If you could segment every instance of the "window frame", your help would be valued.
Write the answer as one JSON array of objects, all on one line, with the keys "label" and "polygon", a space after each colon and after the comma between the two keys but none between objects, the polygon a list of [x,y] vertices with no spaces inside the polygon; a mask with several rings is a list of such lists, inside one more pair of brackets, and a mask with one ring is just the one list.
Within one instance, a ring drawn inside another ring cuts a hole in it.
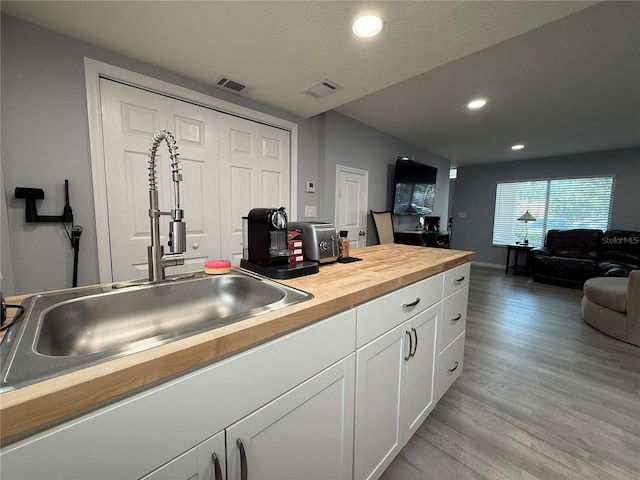
[{"label": "window frame", "polygon": [[[547,233],[550,229],[556,229],[557,227],[549,228],[549,210],[550,200],[553,201],[551,190],[552,182],[557,181],[585,180],[590,179],[606,179],[611,181],[611,188],[609,194],[609,201],[605,230],[610,228],[611,217],[614,199],[616,183],[616,174],[599,174],[593,175],[558,177],[516,180],[507,180],[497,181],[494,200],[494,215],[492,229],[492,246],[503,247],[509,244],[520,243],[519,241],[504,242],[504,235],[514,235],[515,228],[509,228],[507,234],[502,226],[501,231],[496,232],[496,223],[500,218],[498,211],[499,206],[505,206],[498,203],[505,195],[500,196],[501,185],[512,184],[522,184],[540,182],[546,183],[544,202],[541,213],[539,208],[530,212],[537,218],[537,222],[532,223],[523,227],[525,231],[530,230],[535,223],[541,222],[535,230],[540,237],[540,241],[528,242],[532,246],[542,246]],[[512,214],[513,219],[511,224],[507,221],[501,223],[504,225],[517,225],[517,217],[525,212],[518,210],[519,215]],[[577,226],[573,228],[602,228],[586,226]],[[512,205],[512,210],[515,210],[516,206]],[[496,237],[502,235],[496,242]],[[533,209],[532,205],[528,209]]]}]

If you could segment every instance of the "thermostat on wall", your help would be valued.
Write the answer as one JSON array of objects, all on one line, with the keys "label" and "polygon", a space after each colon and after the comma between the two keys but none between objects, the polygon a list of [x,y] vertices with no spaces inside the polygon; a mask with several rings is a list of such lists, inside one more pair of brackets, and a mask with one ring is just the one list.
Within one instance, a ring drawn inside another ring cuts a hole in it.
[{"label": "thermostat on wall", "polygon": [[306,192],[313,193],[317,192],[316,191],[316,183],[313,181],[306,181]]}]

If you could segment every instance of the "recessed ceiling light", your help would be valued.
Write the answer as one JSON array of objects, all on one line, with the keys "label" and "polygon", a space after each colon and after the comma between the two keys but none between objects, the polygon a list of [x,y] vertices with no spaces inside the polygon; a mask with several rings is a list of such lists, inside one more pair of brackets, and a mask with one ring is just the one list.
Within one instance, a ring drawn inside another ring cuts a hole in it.
[{"label": "recessed ceiling light", "polygon": [[383,24],[382,20],[378,17],[373,15],[365,15],[355,20],[352,26],[352,29],[355,34],[362,37],[371,37],[377,35],[381,31]]},{"label": "recessed ceiling light", "polygon": [[524,148],[526,146],[522,144],[516,144],[511,147],[512,150],[520,150]]},{"label": "recessed ceiling light", "polygon": [[468,108],[471,109],[477,109],[481,108],[485,106],[487,102],[485,99],[476,99],[472,101],[468,104]]}]

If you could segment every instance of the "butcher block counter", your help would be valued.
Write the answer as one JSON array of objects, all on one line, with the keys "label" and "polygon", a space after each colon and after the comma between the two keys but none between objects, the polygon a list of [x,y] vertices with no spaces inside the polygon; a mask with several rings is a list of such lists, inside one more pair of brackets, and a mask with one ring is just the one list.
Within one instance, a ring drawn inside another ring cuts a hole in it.
[{"label": "butcher block counter", "polygon": [[[352,250],[351,254],[363,260],[346,264],[336,263],[321,265],[319,273],[281,282],[287,285],[312,293],[313,299],[283,309],[166,344],[138,353],[90,367],[0,395],[0,433],[3,445],[41,430],[176,376],[333,315],[415,282],[432,276],[470,261],[473,256],[472,252],[390,244]],[[19,303],[25,296],[7,298],[8,303]]]}]

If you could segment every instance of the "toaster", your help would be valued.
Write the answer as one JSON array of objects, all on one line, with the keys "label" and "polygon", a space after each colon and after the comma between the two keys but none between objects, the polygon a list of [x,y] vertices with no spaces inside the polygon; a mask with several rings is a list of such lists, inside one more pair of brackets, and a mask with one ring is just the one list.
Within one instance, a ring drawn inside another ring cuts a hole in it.
[{"label": "toaster", "polygon": [[337,233],[333,224],[324,222],[289,222],[288,226],[289,230],[298,230],[301,234],[302,244],[304,259],[316,261],[322,264],[336,261],[339,255]]}]

